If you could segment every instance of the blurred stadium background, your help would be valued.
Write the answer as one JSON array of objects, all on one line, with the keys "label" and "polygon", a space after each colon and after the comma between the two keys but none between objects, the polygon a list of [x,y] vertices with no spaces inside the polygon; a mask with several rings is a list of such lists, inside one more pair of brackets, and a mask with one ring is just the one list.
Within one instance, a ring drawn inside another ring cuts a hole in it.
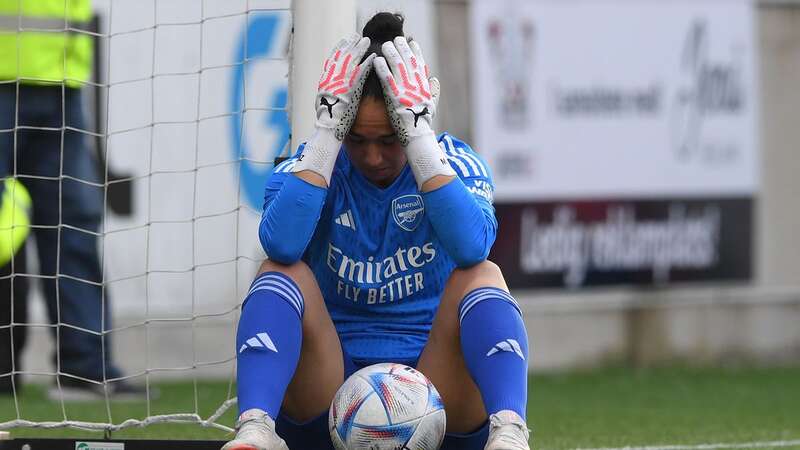
[{"label": "blurred stadium background", "polygon": [[[728,442],[728,448],[800,447],[800,224],[800,121],[800,1],[732,0],[565,0],[352,0],[332,2],[294,1],[94,0],[98,29],[95,85],[87,86],[94,98],[87,111],[96,127],[98,154],[108,170],[108,204],[103,241],[105,280],[115,322],[109,333],[120,365],[134,381],[161,385],[163,397],[133,406],[48,404],[36,384],[48,386],[56,377],[48,356],[52,347],[42,301],[32,300],[31,339],[22,363],[32,387],[11,400],[0,399],[0,423],[84,421],[116,428],[126,420],[145,421],[159,414],[187,413],[177,419],[233,425],[233,414],[211,417],[235,392],[231,384],[235,363],[233,347],[238,306],[263,255],[256,234],[263,184],[276,156],[285,155],[311,128],[313,86],[326,51],[340,35],[360,27],[376,10],[397,10],[407,15],[407,33],[419,41],[443,87],[437,126],[466,140],[488,160],[494,172],[500,233],[491,258],[500,264],[525,312],[532,352],[531,419],[537,448],[610,447]],[[112,436],[225,439],[224,430],[156,426]],[[39,429],[13,428],[13,436],[53,436]],[[57,435],[88,436],[73,431]]]}]

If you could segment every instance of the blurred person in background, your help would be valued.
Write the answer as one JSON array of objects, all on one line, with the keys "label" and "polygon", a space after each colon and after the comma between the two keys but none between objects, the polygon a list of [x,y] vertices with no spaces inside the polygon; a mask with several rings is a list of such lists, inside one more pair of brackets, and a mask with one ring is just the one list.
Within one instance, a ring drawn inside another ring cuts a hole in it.
[{"label": "blurred person in background", "polygon": [[[108,297],[102,286],[102,273],[97,238],[103,211],[103,188],[96,161],[91,155],[83,112],[81,87],[89,80],[93,62],[93,37],[86,33],[92,15],[91,0],[0,0],[0,171],[0,177],[18,177],[29,190],[33,201],[32,222],[38,255],[42,287],[50,322],[59,326],[52,328],[57,344],[52,360],[60,377],[48,393],[51,399],[80,400],[95,399],[104,395],[103,381],[120,377],[121,373],[112,362],[110,340],[103,332],[111,328]],[[144,390],[123,381],[108,384],[108,392],[117,397],[142,395]]]},{"label": "blurred person in background", "polygon": [[12,178],[7,178],[0,186],[0,395],[11,394],[20,389],[21,360],[14,358],[23,350],[27,336],[27,327],[17,325],[27,323],[27,306],[28,280],[24,275],[26,264],[23,245],[29,233],[31,208],[31,200],[29,194],[23,185]]}]

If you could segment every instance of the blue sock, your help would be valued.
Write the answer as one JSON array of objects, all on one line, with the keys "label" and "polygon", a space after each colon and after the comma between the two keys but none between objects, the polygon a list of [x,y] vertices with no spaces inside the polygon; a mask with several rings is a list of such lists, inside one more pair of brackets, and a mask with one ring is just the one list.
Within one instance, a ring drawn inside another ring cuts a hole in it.
[{"label": "blue sock", "polygon": [[492,414],[502,410],[513,410],[524,419],[526,415],[527,393],[528,348],[527,337],[519,306],[509,293],[499,288],[486,287],[476,289],[467,294],[459,305],[460,339],[463,356],[467,367],[481,394],[487,413]]},{"label": "blue sock", "polygon": [[239,414],[254,407],[266,411],[273,419],[277,417],[286,389],[290,382],[299,360],[302,338],[302,319],[304,308],[303,296],[297,285],[286,275],[276,272],[266,272],[257,277],[253,283],[244,304],[239,322],[236,341],[237,349],[237,383]]}]

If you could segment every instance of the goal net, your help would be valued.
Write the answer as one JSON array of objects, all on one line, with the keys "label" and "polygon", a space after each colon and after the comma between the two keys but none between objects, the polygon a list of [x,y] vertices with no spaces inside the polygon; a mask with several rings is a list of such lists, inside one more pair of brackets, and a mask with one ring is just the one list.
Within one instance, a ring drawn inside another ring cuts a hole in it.
[{"label": "goal net", "polygon": [[[271,171],[275,157],[289,152],[290,127],[288,79],[293,20],[291,0],[206,1],[182,0],[125,1],[94,0],[92,24],[63,23],[61,30],[24,18],[3,17],[5,35],[39,32],[90,36],[94,44],[94,76],[83,86],[86,127],[61,131],[81,133],[99,166],[99,185],[90,179],[72,180],[102,187],[104,195],[103,220],[97,238],[102,269],[102,280],[75,280],[102,287],[102,309],[110,308],[110,320],[98,331],[76,330],[101,335],[122,375],[96,383],[102,395],[89,409],[61,400],[46,399],[44,392],[61,389],[62,369],[50,359],[65,323],[50,323],[42,301],[33,301],[28,319],[1,325],[7,336],[26,331],[29,340],[10,370],[0,376],[17,375],[24,390],[15,385],[9,398],[0,397],[0,430],[28,427],[69,427],[110,431],[168,421],[193,422],[230,431],[230,414],[235,408],[235,333],[241,301],[264,255],[256,237],[265,179]],[[107,387],[119,380],[147,387],[134,416],[118,408]],[[34,260],[25,267],[17,267],[6,279],[41,279]],[[227,380],[227,388],[209,395],[202,389],[206,379]],[[178,395],[157,387],[162,384],[181,387]],[[174,403],[175,395],[189,398],[188,407]],[[54,278],[67,276],[59,270]],[[228,410],[228,420],[219,419]]]},{"label": "goal net", "polygon": [[[59,184],[76,183],[102,191],[102,221],[97,232],[78,228],[59,215],[55,224],[37,224],[34,216],[27,245],[20,253],[29,257],[26,264],[11,263],[9,275],[0,274],[1,306],[11,319],[0,323],[0,349],[12,353],[12,365],[0,368],[0,380],[12,381],[7,393],[0,390],[0,429],[37,437],[38,429],[70,427],[109,433],[152,424],[176,422],[199,424],[218,432],[190,436],[222,439],[231,429],[235,415],[235,335],[241,303],[264,256],[257,235],[265,179],[274,167],[275,157],[287,155],[313,127],[313,99],[322,61],[338,39],[351,32],[378,10],[404,11],[415,23],[428,24],[433,6],[424,0],[339,0],[330,3],[313,0],[93,0],[86,20],[43,20],[23,5],[59,5],[59,1],[20,0],[21,10],[9,15],[0,10],[0,37],[18,41],[27,34],[91,38],[93,55],[90,80],[73,80],[55,90],[67,110],[65,91],[81,88],[85,121],[79,128],[61,117],[57,126],[13,123],[0,131],[12,137],[13,160],[29,150],[17,137],[23,133],[52,132],[62,137],[53,152],[72,152],[64,136],[80,135],[98,170],[82,178],[62,169],[51,180]],[[98,280],[73,275],[61,251],[53,275],[38,270],[39,229],[55,229],[60,237],[73,230],[92,236],[99,250],[100,275]],[[117,376],[103,368],[101,381],[87,380],[61,367],[63,337],[68,331],[102,338],[102,350],[121,371]],[[100,290],[101,316],[109,317],[96,330],[68,323],[69,309],[59,293],[63,279]],[[100,395],[91,403],[75,403],[63,394],[65,382],[88,381]],[[120,382],[145,387],[147,393],[131,405],[115,400],[112,387]],[[20,116],[27,79],[19,76],[0,83],[11,86],[14,116]],[[30,281],[32,299],[8,297],[20,280]],[[49,298],[41,287],[46,280],[57,286],[54,309],[45,307]],[[21,181],[43,178],[13,169],[3,176]],[[21,348],[10,341],[25,334],[28,342]],[[15,313],[30,303],[28,317]],[[81,2],[64,1],[67,10]],[[156,437],[171,438],[169,429]]]}]

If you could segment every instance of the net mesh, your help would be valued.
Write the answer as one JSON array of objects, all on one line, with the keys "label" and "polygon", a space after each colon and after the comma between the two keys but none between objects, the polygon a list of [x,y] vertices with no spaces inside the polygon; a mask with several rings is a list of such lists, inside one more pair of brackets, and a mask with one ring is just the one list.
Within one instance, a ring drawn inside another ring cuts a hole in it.
[{"label": "net mesh", "polygon": [[[74,229],[98,238],[103,279],[99,281],[73,276],[58,265],[55,276],[39,275],[34,268],[14,267],[7,279],[68,279],[102,288],[102,310],[109,308],[113,320],[96,331],[62,322],[62,305],[58,305],[55,323],[50,323],[41,312],[23,323],[14,319],[1,327],[11,333],[24,329],[34,334],[31,344],[46,342],[46,354],[32,355],[29,349],[6,375],[15,374],[62,390],[62,379],[76,379],[94,383],[104,394],[106,421],[88,421],[71,418],[63,396],[60,400],[60,417],[33,420],[25,414],[14,388],[14,418],[0,422],[0,429],[19,427],[69,427],[108,431],[160,422],[192,422],[231,431],[217,420],[234,403],[235,331],[241,300],[263,256],[256,234],[263,182],[276,156],[286,153],[289,139],[287,77],[291,31],[291,1],[95,0],[93,7],[97,18],[94,29],[64,21],[63,26],[39,28],[19,15],[16,25],[4,28],[4,34],[54,33],[91,36],[96,43],[94,77],[83,85],[87,126],[74,128],[64,119],[60,127],[13,125],[14,136],[23,129],[60,132],[63,155],[65,133],[79,133],[96,153],[100,173],[97,179],[76,177],[61,170],[55,179],[62,183],[68,180],[103,189],[103,218],[100,231],[81,229],[59,220],[58,225],[33,224],[33,228]],[[123,374],[94,382],[52,366],[46,355],[63,347],[57,342],[64,326],[91,335],[103,336],[103,353],[111,342],[112,358]],[[153,384],[164,379],[192,380],[194,411],[166,411],[151,407],[156,394]],[[146,411],[142,419],[113,417],[111,389],[119,380],[144,385],[147,391]],[[222,377],[230,380],[227,396],[212,414],[201,415],[198,381]],[[13,172],[23,182],[32,175]],[[14,140],[14,154],[21,149]]]}]

